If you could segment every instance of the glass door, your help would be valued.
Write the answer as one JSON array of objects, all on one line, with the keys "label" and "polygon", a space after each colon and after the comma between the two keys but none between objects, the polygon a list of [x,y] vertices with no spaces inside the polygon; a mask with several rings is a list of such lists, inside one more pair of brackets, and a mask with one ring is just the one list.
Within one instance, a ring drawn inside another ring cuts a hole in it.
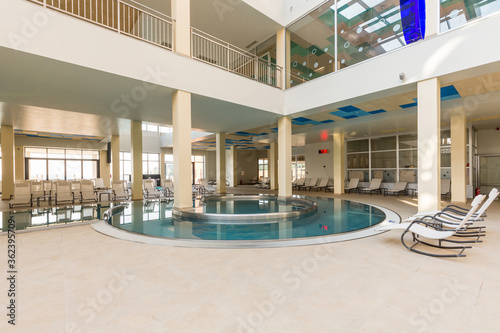
[{"label": "glass door", "polygon": [[487,156],[478,156],[478,183],[482,194],[486,194],[490,192],[493,187],[500,188],[500,156],[489,155]]}]

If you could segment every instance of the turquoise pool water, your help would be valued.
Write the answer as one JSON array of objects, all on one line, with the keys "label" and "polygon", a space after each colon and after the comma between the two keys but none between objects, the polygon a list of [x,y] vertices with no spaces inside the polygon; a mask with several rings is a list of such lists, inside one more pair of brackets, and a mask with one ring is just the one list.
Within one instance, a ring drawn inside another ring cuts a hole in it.
[{"label": "turquoise pool water", "polygon": [[[228,223],[224,224],[188,221],[172,217],[173,202],[133,202],[127,203],[123,211],[111,217],[109,222],[113,227],[130,232],[151,236],[178,239],[217,240],[258,240],[289,239],[332,235],[359,230],[373,226],[385,220],[386,214],[380,209],[366,204],[339,199],[307,196],[305,198],[317,203],[317,213],[289,221],[271,221],[267,223],[260,223],[234,224]],[[252,202],[241,201],[237,209],[242,213],[258,213],[262,211],[269,212],[271,207],[263,208],[267,205],[272,205],[263,195],[262,199]],[[199,209],[203,209],[208,212],[222,212],[220,205],[215,204]],[[230,213],[235,213],[235,205],[231,205]],[[200,202],[196,201],[193,206],[198,206]],[[280,211],[279,206],[271,209]],[[288,209],[295,209],[292,204]]]}]

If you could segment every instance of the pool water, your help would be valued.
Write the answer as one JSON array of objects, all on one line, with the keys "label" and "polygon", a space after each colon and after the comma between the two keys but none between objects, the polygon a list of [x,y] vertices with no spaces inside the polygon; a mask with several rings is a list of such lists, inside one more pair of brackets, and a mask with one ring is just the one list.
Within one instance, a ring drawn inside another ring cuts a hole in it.
[{"label": "pool water", "polygon": [[[116,228],[135,233],[152,236],[176,239],[217,240],[272,240],[324,236],[350,232],[370,227],[382,222],[386,219],[386,215],[381,209],[366,204],[333,198],[315,197],[306,196],[305,198],[316,202],[318,206],[317,213],[289,221],[275,221],[268,223],[247,223],[223,224],[189,221],[172,217],[173,202],[129,202],[122,212],[111,217],[109,223]],[[256,202],[248,202],[242,201],[232,207],[230,213],[234,214],[235,210],[247,213],[257,213],[263,211],[269,212],[271,208],[265,206],[270,204],[263,195],[263,199]],[[220,204],[217,211],[217,206],[209,205],[202,208],[207,212],[216,211],[221,214]],[[200,202],[194,202],[194,207],[198,206]],[[288,209],[295,209],[292,204]]]}]

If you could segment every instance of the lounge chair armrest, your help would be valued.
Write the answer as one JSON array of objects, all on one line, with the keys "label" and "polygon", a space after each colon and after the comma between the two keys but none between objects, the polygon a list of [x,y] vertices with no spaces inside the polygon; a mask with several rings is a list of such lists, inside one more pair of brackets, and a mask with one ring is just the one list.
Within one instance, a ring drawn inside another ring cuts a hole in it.
[{"label": "lounge chair armrest", "polygon": [[409,225],[406,230],[410,232],[410,228],[414,225],[412,224],[422,224],[428,226],[437,230],[443,230],[442,226],[438,223],[427,222],[419,219],[415,219],[417,220],[413,220]]}]

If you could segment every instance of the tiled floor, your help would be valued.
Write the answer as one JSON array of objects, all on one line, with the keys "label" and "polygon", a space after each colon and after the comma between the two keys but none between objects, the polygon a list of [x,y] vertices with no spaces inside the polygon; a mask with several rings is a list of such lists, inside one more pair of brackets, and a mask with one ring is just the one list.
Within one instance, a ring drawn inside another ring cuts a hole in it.
[{"label": "tiled floor", "polygon": [[[364,239],[324,245],[283,248],[231,250],[200,249],[156,246],[122,241],[99,234],[88,225],[17,234],[19,272],[17,332],[309,332],[498,332],[500,325],[500,204],[497,200],[489,210],[486,236],[483,243],[476,244],[466,252],[467,258],[440,259],[423,256],[408,251],[400,243],[400,232],[395,231]],[[404,218],[416,211],[416,199],[373,196],[344,195],[345,198],[377,204],[397,211]],[[2,262],[6,264],[6,237],[2,234],[0,241],[3,257]],[[1,315],[0,332],[15,331],[6,325],[6,315]],[[5,310],[7,283],[2,281],[1,305]]]}]

